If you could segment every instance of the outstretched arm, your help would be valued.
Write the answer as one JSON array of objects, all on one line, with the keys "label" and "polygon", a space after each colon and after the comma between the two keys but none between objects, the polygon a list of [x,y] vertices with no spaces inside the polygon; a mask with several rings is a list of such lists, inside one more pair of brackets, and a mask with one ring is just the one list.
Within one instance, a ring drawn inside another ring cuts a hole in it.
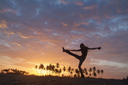
[{"label": "outstretched arm", "polygon": [[101,48],[102,47],[98,47],[94,48],[87,48],[90,50],[94,50],[96,49],[100,50]]}]

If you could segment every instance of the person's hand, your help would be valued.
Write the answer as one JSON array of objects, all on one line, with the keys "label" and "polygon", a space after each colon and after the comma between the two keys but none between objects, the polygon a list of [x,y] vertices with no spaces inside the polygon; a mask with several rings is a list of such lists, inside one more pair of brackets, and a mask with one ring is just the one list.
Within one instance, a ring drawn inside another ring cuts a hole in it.
[{"label": "person's hand", "polygon": [[102,48],[100,47],[97,49],[100,50]]}]

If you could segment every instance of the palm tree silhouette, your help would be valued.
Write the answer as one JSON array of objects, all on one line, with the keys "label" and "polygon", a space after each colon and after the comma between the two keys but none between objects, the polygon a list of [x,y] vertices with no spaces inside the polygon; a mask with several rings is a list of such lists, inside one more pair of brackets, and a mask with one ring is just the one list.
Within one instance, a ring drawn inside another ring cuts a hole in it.
[{"label": "palm tree silhouette", "polygon": [[49,68],[50,70],[49,65],[46,66],[47,74],[48,76],[49,73]]},{"label": "palm tree silhouette", "polygon": [[85,69],[84,67],[84,71],[87,76],[88,74],[86,67]]},{"label": "palm tree silhouette", "polygon": [[101,72],[102,77],[103,79],[103,75],[104,71],[102,69]]},{"label": "palm tree silhouette", "polygon": [[80,73],[78,69],[75,69],[75,73],[76,72],[78,79],[80,77],[79,73]]},{"label": "palm tree silhouette", "polygon": [[56,68],[57,68],[56,72],[58,75],[59,69],[58,71],[59,67],[59,63],[56,63]]},{"label": "palm tree silhouette", "polygon": [[38,66],[37,65],[35,66],[36,72],[38,75],[37,70]]},{"label": "palm tree silhouette", "polygon": [[59,63],[56,63],[56,67],[59,68]]},{"label": "palm tree silhouette", "polygon": [[66,70],[65,65],[63,68],[63,75],[64,77],[64,73]]},{"label": "palm tree silhouette", "polygon": [[74,74],[74,78],[77,78],[76,74]]},{"label": "palm tree silhouette", "polygon": [[94,65],[93,70],[94,71],[96,71],[96,67]]},{"label": "palm tree silhouette", "polygon": [[93,76],[96,77],[97,76],[95,70],[96,72],[96,67],[94,65],[93,70]]},{"label": "palm tree silhouette", "polygon": [[100,71],[99,68],[97,71],[98,75],[99,78]]},{"label": "palm tree silhouette", "polygon": [[92,68],[90,68],[89,71],[90,72],[89,75],[91,77]]},{"label": "palm tree silhouette", "polygon": [[50,62],[49,67],[49,76],[51,71],[52,71],[52,66]]},{"label": "palm tree silhouette", "polygon": [[70,65],[68,69],[69,75],[71,71],[71,69]]},{"label": "palm tree silhouette", "polygon": [[[40,76],[42,74],[42,70],[45,70],[46,69],[48,73],[49,71],[49,75],[54,74],[52,73],[58,74],[59,77],[62,71],[63,71],[62,77],[64,77],[64,72],[66,71],[66,67],[65,66],[61,69],[62,68],[58,68],[60,67],[58,62],[57,64],[56,62],[56,66],[51,64],[50,64],[45,67],[44,66],[43,64],[38,65],[40,66],[35,65],[35,69],[37,69],[39,66],[40,72]],[[84,73],[84,75],[88,75],[89,74],[88,78],[90,76],[91,77],[92,76],[96,77],[98,72],[98,78],[99,76],[100,72],[103,78],[103,74],[104,72],[105,71],[101,70],[98,69],[97,71],[95,65],[93,68],[89,68],[89,70],[85,69],[87,68],[82,69],[82,73]],[[73,70],[75,69],[69,66],[67,70],[68,74],[69,72],[69,77],[72,77],[72,73],[73,74],[75,78],[77,77],[75,76],[80,77],[80,73],[79,69],[77,69]],[[5,70],[1,70],[1,74],[2,72],[4,73],[8,73],[23,74],[24,75],[28,73],[25,71],[14,69],[3,69]],[[73,73],[74,72],[76,73]]]},{"label": "palm tree silhouette", "polygon": [[40,64],[39,68],[41,71],[41,75],[42,73],[42,69],[43,71],[44,65],[42,64]]},{"label": "palm tree silhouette", "polygon": [[53,64],[51,67],[52,75],[54,73],[55,67]]},{"label": "palm tree silhouette", "polygon": [[95,70],[93,73],[94,78],[95,77],[97,76]]},{"label": "palm tree silhouette", "polygon": [[72,68],[71,71],[71,77],[74,71],[74,68]]},{"label": "palm tree silhouette", "polygon": [[[55,73],[58,74],[59,70],[57,69],[55,69]],[[56,74],[56,76],[57,76],[57,75]]]},{"label": "palm tree silhouette", "polygon": [[60,74],[62,71],[60,68],[58,72],[58,73],[60,77]]}]

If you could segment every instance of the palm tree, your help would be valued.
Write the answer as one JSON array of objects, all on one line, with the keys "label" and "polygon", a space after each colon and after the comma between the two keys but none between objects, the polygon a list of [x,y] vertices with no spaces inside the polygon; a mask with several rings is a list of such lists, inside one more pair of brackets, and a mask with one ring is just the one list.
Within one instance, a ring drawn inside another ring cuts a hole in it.
[{"label": "palm tree", "polygon": [[74,68],[72,68],[71,70],[73,73],[74,69]]},{"label": "palm tree", "polygon": [[48,76],[49,73],[49,68],[50,70],[49,65],[46,66],[47,74]]},{"label": "palm tree", "polygon": [[[57,74],[59,72],[58,69],[55,69],[55,73]],[[56,74],[56,76],[57,76],[57,75]]]},{"label": "palm tree", "polygon": [[65,65],[63,68],[63,75],[64,77],[64,73],[66,70]]},{"label": "palm tree", "polygon": [[72,78],[73,71],[70,72]]},{"label": "palm tree", "polygon": [[52,73],[52,75],[55,69],[55,66],[53,64],[51,68]]},{"label": "palm tree", "polygon": [[74,74],[74,78],[77,78],[76,74]]},{"label": "palm tree", "polygon": [[71,77],[74,71],[74,68],[72,68],[71,71]]},{"label": "palm tree", "polygon": [[[43,64],[40,64],[39,69],[43,71],[44,65]],[[41,73],[42,75],[42,71],[41,71]]]},{"label": "palm tree", "polygon": [[104,71],[102,69],[101,71],[102,77],[103,79],[103,75]]},{"label": "palm tree", "polygon": [[66,67],[64,65],[63,69],[64,73],[66,71]]},{"label": "palm tree", "polygon": [[85,73],[87,70],[85,67],[84,69]]},{"label": "palm tree", "polygon": [[59,63],[56,63],[56,67],[59,68]]},{"label": "palm tree", "polygon": [[71,70],[71,67],[69,66],[68,71],[70,74]]},{"label": "palm tree", "polygon": [[99,68],[97,71],[98,75],[99,78],[100,71]]},{"label": "palm tree", "polygon": [[89,76],[91,77],[92,68],[90,68],[89,71],[90,72]]},{"label": "palm tree", "polygon": [[94,65],[93,70],[94,71],[96,71],[96,67]]},{"label": "palm tree", "polygon": [[79,73],[80,73],[78,69],[75,69],[75,71],[77,75],[77,77],[80,77]]},{"label": "palm tree", "polygon": [[86,67],[85,69],[84,67],[84,71],[87,76],[88,74]]},{"label": "palm tree", "polygon": [[97,76],[95,70],[93,73],[94,78],[95,77]]},{"label": "palm tree", "polygon": [[59,75],[59,77],[62,70],[60,68],[58,72]]},{"label": "palm tree", "polygon": [[50,71],[52,71],[52,64],[49,64],[49,74],[50,76]]},{"label": "palm tree", "polygon": [[37,65],[35,66],[36,72],[38,75],[37,70],[38,66]]},{"label": "palm tree", "polygon": [[96,77],[97,76],[95,71],[96,71],[95,65],[93,68],[93,76]]}]

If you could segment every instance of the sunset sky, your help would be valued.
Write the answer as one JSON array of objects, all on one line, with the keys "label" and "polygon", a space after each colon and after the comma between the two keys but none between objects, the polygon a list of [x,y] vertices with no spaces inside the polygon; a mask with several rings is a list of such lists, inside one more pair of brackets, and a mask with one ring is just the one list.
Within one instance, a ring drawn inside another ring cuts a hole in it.
[{"label": "sunset sky", "polygon": [[[27,71],[31,73],[35,73],[35,68],[34,70],[35,65],[39,65],[41,63],[45,65],[50,63],[54,64],[58,63],[62,66],[77,68],[79,61],[73,57],[67,54],[62,52],[62,47],[65,47],[67,49],[80,49],[79,45],[82,43],[89,47],[97,47],[101,46],[103,48],[100,50],[90,50],[86,59],[81,68],[89,68],[94,66],[98,69],[104,69],[104,75],[103,73],[104,78],[112,78],[121,79],[124,77],[128,76],[128,0],[0,0],[0,70],[7,68],[14,68],[21,69]],[[74,53],[81,55],[80,51]]]}]

